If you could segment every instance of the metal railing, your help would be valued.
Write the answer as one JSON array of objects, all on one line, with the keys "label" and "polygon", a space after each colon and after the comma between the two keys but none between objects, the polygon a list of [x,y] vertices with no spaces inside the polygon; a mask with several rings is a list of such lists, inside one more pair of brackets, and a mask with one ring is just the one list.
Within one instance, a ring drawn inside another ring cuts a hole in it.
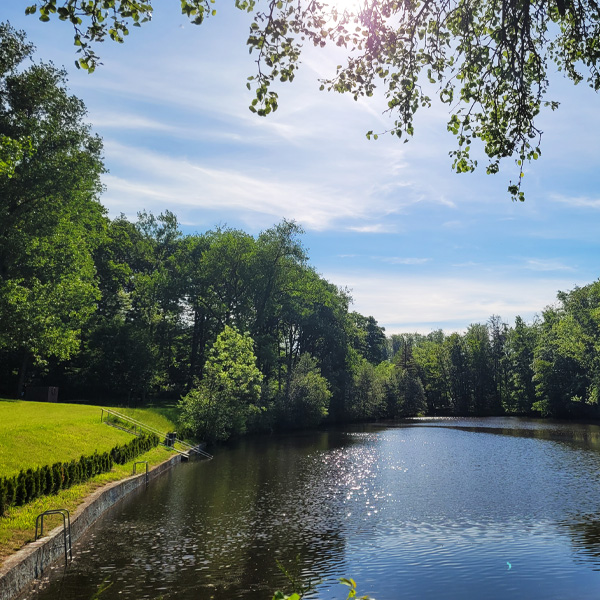
[{"label": "metal railing", "polygon": [[192,445],[177,438],[175,438],[174,442],[186,448],[186,452],[194,452],[206,458],[211,459],[214,457],[200,448]]},{"label": "metal railing", "polygon": [[[104,412],[134,426],[134,432],[137,436],[137,430],[144,431],[156,434],[161,439],[165,439],[167,435],[166,433],[162,432],[135,419],[113,410],[105,408],[101,408],[101,422],[104,422]],[[172,445],[167,446],[163,441],[161,444],[168,447],[181,454],[188,455],[193,452],[207,459],[212,459],[213,456],[201,449],[175,437],[173,442],[185,449],[181,450]]]},{"label": "metal railing", "polygon": [[[54,509],[45,511],[37,516],[36,520],[35,541],[43,536],[44,516],[55,514],[60,514],[63,518],[64,550],[65,560],[65,567],[68,563],[68,553],[72,561],[71,531],[70,514],[67,509]],[[40,533],[38,537],[38,527],[39,525]]]}]

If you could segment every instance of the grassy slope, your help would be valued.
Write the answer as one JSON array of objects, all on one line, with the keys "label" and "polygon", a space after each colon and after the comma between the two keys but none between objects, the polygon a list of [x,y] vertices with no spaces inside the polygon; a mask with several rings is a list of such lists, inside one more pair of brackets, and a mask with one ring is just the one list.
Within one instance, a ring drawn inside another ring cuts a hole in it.
[{"label": "grassy slope", "polygon": [[[101,423],[99,407],[83,405],[42,403],[0,400],[0,476],[15,474],[23,468],[36,467],[69,460],[98,451],[102,452],[132,440],[132,435]],[[0,565],[4,558],[28,542],[33,540],[36,516],[45,510],[57,508],[66,508],[72,511],[94,490],[108,482],[118,480],[131,475],[133,462],[121,466],[115,465],[112,472],[96,476],[92,481],[77,485],[56,495],[41,498],[23,507],[11,507],[0,521]],[[157,411],[150,409],[116,409],[164,432],[175,429],[173,423]],[[152,465],[157,464],[172,456],[172,452],[160,447],[135,460],[145,459]],[[49,530],[60,521],[45,523],[45,530]]]},{"label": "grassy slope", "polygon": [[[49,464],[77,459],[83,454],[88,455],[95,451],[104,452],[119,444],[126,443],[132,439],[131,434],[108,426],[100,421],[101,409],[94,406],[37,402],[0,400],[0,476],[14,475],[24,468],[34,468]],[[174,429],[174,425],[162,415],[150,409],[115,409],[161,431],[167,432]]]}]

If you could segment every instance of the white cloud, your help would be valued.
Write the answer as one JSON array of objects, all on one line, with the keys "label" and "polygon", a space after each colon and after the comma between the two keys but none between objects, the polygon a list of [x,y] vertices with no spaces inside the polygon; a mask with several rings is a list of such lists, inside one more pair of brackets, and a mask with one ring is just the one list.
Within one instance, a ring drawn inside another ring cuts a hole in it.
[{"label": "white cloud", "polygon": [[[107,190],[102,200],[112,213],[134,214],[142,208],[158,212],[168,208],[178,213],[183,221],[188,220],[187,214],[193,210],[218,210],[226,220],[229,215],[247,222],[269,225],[282,218],[294,219],[309,229],[318,231],[332,228],[376,232],[389,231],[392,227],[379,224],[363,225],[367,222],[390,213],[389,201],[364,196],[364,190],[349,191],[343,186],[337,187],[332,182],[322,182],[303,173],[281,173],[265,168],[258,171],[240,162],[239,168],[211,167],[188,159],[165,155],[108,141],[105,146],[111,160],[126,177],[116,174],[108,174],[104,179]],[[356,220],[363,224],[354,226]]]},{"label": "white cloud", "polygon": [[478,268],[484,266],[480,263],[479,263],[472,261],[465,261],[467,262],[457,263],[451,264],[452,267],[457,268],[474,268],[474,267]]},{"label": "white cloud", "polygon": [[359,233],[392,233],[396,231],[396,226],[392,224],[375,223],[370,225],[353,226],[349,226],[348,230]]},{"label": "white cloud", "polygon": [[600,198],[593,198],[584,196],[576,197],[570,197],[557,195],[553,195],[552,198],[554,200],[561,203],[566,204],[572,207],[585,208],[600,209]]},{"label": "white cloud", "polygon": [[587,283],[554,278],[524,279],[482,277],[478,274],[471,277],[429,277],[418,275],[400,277],[381,273],[371,275],[348,271],[326,272],[325,277],[336,284],[349,287],[354,301],[353,309],[365,315],[373,315],[389,334],[393,333],[418,331],[425,334],[440,327],[446,331],[465,330],[468,325],[475,322],[485,323],[491,315],[499,315],[511,324],[517,314],[529,321],[547,306],[555,302],[557,290],[571,290],[574,286]]},{"label": "white cloud", "polygon": [[465,223],[461,221],[457,220],[453,220],[451,221],[447,221],[442,224],[443,228],[456,230],[457,229],[461,229],[465,227]]},{"label": "white cloud", "polygon": [[548,259],[532,258],[525,261],[525,268],[536,271],[575,271],[574,267],[563,263],[562,261],[554,259]]},{"label": "white cloud", "polygon": [[428,258],[404,257],[390,256],[392,257],[371,257],[377,260],[391,264],[414,265],[420,265],[428,262],[432,259]]},{"label": "white cloud", "polygon": [[185,131],[185,128],[173,127],[162,121],[155,120],[131,113],[113,112],[101,112],[96,111],[92,116],[95,126],[103,128],[108,128],[122,130],[148,130],[166,132],[173,134]]},{"label": "white cloud", "polygon": [[206,127],[195,127],[179,125],[172,125],[170,121],[165,119],[159,120],[134,113],[118,111],[107,111],[103,109],[91,111],[90,116],[95,128],[105,133],[108,129],[113,137],[123,132],[135,132],[143,134],[158,134],[162,137],[192,140],[197,144],[209,141],[220,140],[239,145],[250,145],[255,146],[261,141],[257,138],[250,139],[226,128]]}]

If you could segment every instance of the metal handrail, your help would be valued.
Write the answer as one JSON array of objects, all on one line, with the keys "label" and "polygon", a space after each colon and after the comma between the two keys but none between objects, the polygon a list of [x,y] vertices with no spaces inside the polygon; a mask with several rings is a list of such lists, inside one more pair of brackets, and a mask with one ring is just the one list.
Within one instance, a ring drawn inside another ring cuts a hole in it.
[{"label": "metal handrail", "polygon": [[[35,541],[39,538],[43,537],[44,515],[58,514],[62,515],[63,519],[64,548],[65,560],[65,566],[67,566],[68,562],[67,554],[69,553],[71,561],[72,559],[71,530],[70,514],[67,509],[54,509],[45,511],[37,516],[36,520]],[[40,534],[38,537],[38,525],[40,525]],[[68,550],[67,547],[67,539],[68,541]],[[41,524],[39,523],[41,518]]]},{"label": "metal handrail", "polygon": [[[110,415],[113,415],[140,428],[141,429],[146,430],[157,435],[162,438],[166,437],[166,434],[131,417],[129,417],[111,409],[101,408],[101,422],[103,422],[103,413],[106,412]],[[213,456],[201,449],[175,437],[174,443],[181,445],[189,452],[194,452],[208,459],[212,459]],[[181,454],[185,454],[185,452],[181,451],[171,445],[170,447],[175,451]],[[166,444],[161,442],[162,446]]]},{"label": "metal handrail", "polygon": [[192,445],[177,438],[175,438],[175,443],[177,443],[188,449],[188,451],[192,451],[197,453],[207,458],[212,459],[213,457],[212,455],[206,452],[200,448]]},{"label": "metal handrail", "polygon": [[141,428],[156,434],[160,436],[164,436],[164,433],[133,418],[107,408],[101,408],[101,422],[103,422],[103,413],[106,412],[110,415],[113,415],[127,422],[127,421]]}]

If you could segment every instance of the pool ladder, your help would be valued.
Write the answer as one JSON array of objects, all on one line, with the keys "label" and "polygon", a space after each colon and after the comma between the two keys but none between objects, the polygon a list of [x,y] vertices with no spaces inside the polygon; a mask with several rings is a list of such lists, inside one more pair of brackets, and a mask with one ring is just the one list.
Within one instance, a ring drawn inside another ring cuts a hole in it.
[{"label": "pool ladder", "polygon": [[[63,518],[64,548],[65,564],[65,568],[69,561],[68,555],[72,561],[71,531],[70,514],[67,509],[54,509],[45,511],[37,516],[36,521],[35,540],[37,540],[43,536],[44,516],[55,514],[60,514]],[[38,536],[38,525],[40,532]]]}]

